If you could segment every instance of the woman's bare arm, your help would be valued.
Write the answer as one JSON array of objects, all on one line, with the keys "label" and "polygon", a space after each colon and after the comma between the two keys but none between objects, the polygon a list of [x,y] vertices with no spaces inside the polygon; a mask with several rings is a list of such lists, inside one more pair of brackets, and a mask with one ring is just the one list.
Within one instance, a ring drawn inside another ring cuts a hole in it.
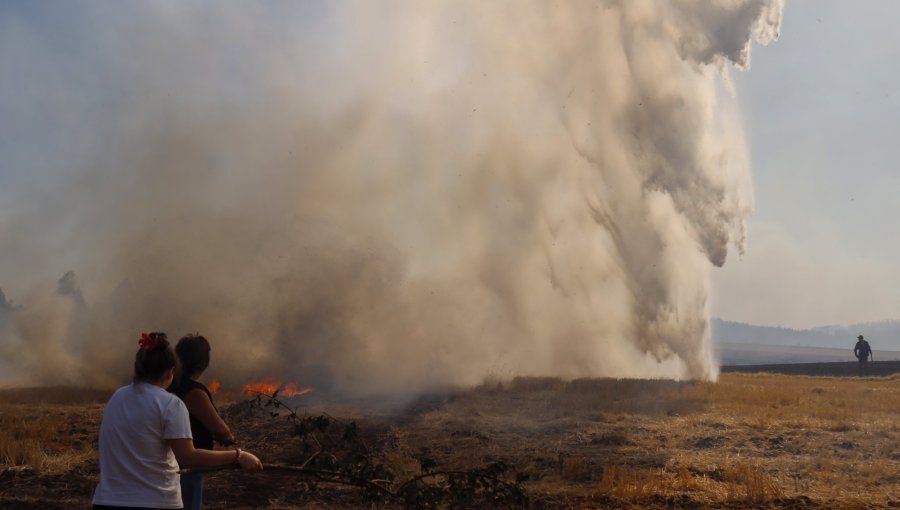
[{"label": "woman's bare arm", "polygon": [[189,413],[202,423],[206,429],[210,431],[214,438],[222,442],[233,442],[234,439],[232,433],[227,425],[218,414],[207,394],[200,389],[196,388],[191,390],[185,395],[184,401]]},{"label": "woman's bare arm", "polygon": [[194,448],[192,439],[167,439],[167,443],[172,450],[180,466],[186,467],[216,466],[237,463],[244,469],[250,471],[257,471],[263,468],[262,464],[258,458],[251,453],[238,450],[207,450]]}]

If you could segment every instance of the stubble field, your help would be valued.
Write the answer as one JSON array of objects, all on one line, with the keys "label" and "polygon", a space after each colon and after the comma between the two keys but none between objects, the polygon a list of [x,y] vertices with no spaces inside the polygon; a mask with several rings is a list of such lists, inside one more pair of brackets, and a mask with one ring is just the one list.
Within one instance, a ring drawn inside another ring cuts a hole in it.
[{"label": "stubble field", "polygon": [[[426,459],[436,471],[459,472],[503,462],[511,468],[504,479],[525,491],[531,508],[900,508],[900,376],[861,379],[750,374],[723,374],[718,383],[597,379],[566,382],[556,379],[522,378],[395,405],[380,401],[374,410],[360,402],[341,401],[319,395],[284,400],[300,416],[326,416],[342,424],[354,423],[370,457],[393,472],[396,484],[418,475]],[[88,508],[97,476],[96,441],[103,405],[110,392],[69,388],[0,389],[0,508]],[[372,499],[369,493],[349,485],[314,483],[303,473],[270,470],[253,476],[231,471],[207,474],[206,509],[402,507],[398,500]],[[242,445],[272,465],[297,466],[309,457],[284,410],[256,406],[238,396],[225,394],[220,408]]]}]

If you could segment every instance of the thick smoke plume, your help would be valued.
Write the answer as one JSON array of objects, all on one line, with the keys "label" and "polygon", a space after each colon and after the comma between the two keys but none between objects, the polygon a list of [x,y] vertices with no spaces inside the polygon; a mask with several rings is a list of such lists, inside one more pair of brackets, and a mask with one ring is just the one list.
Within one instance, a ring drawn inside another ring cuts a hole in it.
[{"label": "thick smoke plume", "polygon": [[113,385],[127,380],[140,331],[201,332],[214,344],[211,372],[232,385],[267,374],[346,391],[408,391],[522,375],[716,378],[709,342],[708,273],[725,262],[728,245],[741,247],[753,198],[742,132],[728,81],[729,67],[748,67],[751,38],[767,43],[778,35],[782,7],[779,0],[436,1],[340,2],[332,0],[278,4],[101,3],[49,12],[37,8],[8,12],[0,35],[0,113],[4,113],[4,180],[15,184],[0,222],[0,286],[0,349],[10,368],[27,382]]}]

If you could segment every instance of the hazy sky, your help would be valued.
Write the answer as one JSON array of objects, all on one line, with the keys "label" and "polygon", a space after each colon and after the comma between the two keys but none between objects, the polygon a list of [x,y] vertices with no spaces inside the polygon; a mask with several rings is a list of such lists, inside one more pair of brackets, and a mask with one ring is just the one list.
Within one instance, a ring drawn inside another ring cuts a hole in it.
[{"label": "hazy sky", "polygon": [[[900,129],[900,75],[896,67],[900,51],[896,28],[900,15],[900,2],[885,0],[854,2],[827,0],[788,0],[780,40],[767,47],[754,46],[751,71],[734,73],[753,165],[756,212],[749,222],[749,238],[743,258],[733,251],[723,269],[713,269],[713,316],[761,324],[799,327],[900,318],[900,274],[894,256],[900,245],[894,233],[900,202],[893,194],[900,189],[900,175],[894,170],[900,159],[900,144],[895,140]],[[61,105],[51,123],[26,122],[52,132],[25,132],[11,126],[32,114],[26,102],[0,104],[0,219],[11,211],[41,207],[67,169],[59,160],[41,155],[62,153],[77,159],[78,136],[85,136],[79,113],[115,100],[115,91],[103,90],[103,75],[69,72],[63,67],[79,60],[62,58],[56,71],[15,61],[17,51],[1,51],[0,74],[11,69],[34,71],[33,82],[55,83],[59,76],[79,76],[84,82],[71,85],[90,92],[79,105]],[[5,6],[23,16],[45,17],[49,22],[67,21],[55,37],[32,42],[36,46],[59,47],[81,59],[79,65],[91,65],[90,48],[66,47],[73,32],[97,30],[92,19],[66,3],[8,2]],[[25,141],[72,139],[71,147],[47,147]],[[52,103],[56,98],[37,87],[32,94]],[[0,8],[0,33],[16,29],[14,24],[5,23]],[[46,17],[41,11],[53,8],[71,11]],[[61,274],[66,262],[50,273]]]},{"label": "hazy sky", "polygon": [[887,0],[862,2],[797,0],[786,3],[780,40],[767,47],[754,47],[751,71],[734,76],[743,110],[753,167],[756,211],[749,223],[748,249],[742,258],[733,253],[723,269],[713,270],[713,314],[728,319],[762,324],[798,327],[900,318],[900,278],[896,221],[900,214],[900,174],[897,167],[900,162],[900,75],[896,64],[900,58],[900,39],[897,35],[900,2]]}]

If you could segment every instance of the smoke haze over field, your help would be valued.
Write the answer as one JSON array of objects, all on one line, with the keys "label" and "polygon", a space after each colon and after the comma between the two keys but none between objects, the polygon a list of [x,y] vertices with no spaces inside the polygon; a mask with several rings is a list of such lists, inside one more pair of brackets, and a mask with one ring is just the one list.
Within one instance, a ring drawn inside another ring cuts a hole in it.
[{"label": "smoke haze over field", "polygon": [[26,380],[111,385],[128,379],[139,331],[202,332],[213,344],[212,372],[232,385],[264,374],[350,391],[414,390],[513,375],[716,377],[709,344],[708,277],[711,266],[724,264],[729,244],[741,247],[753,197],[742,132],[727,82],[730,64],[747,67],[752,36],[766,44],[778,35],[782,5],[777,0],[534,2],[314,2],[276,4],[86,3],[58,9],[24,4],[0,16],[0,150],[3,155],[0,281],[0,350]]}]

